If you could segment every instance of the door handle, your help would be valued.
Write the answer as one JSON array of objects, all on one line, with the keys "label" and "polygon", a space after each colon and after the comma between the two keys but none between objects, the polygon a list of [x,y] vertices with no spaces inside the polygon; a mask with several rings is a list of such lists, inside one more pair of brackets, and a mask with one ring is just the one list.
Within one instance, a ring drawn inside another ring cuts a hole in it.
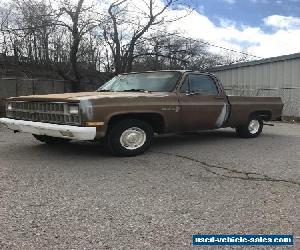
[{"label": "door handle", "polygon": [[201,93],[197,92],[190,92],[185,94],[187,95],[185,96],[192,96],[197,95],[201,95]]},{"label": "door handle", "polygon": [[215,99],[220,99],[224,100],[224,97],[222,96],[215,96]]}]

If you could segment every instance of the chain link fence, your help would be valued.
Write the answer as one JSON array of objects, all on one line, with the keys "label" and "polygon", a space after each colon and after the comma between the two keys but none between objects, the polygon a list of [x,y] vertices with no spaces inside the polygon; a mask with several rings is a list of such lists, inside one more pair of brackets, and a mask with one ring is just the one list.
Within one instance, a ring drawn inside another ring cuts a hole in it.
[{"label": "chain link fence", "polygon": [[13,77],[9,78],[0,78],[0,117],[4,115],[5,109],[4,105],[4,100],[9,97],[21,96],[26,95],[42,94],[61,93],[65,92],[70,91],[71,87],[70,83],[66,81],[62,80],[48,79],[21,79]]},{"label": "chain link fence", "polygon": [[[32,95],[40,95],[47,94],[62,93],[71,92],[72,90],[71,82],[65,80],[51,79],[22,79],[14,77],[8,77],[4,78],[0,78],[0,117],[4,116],[5,110],[4,104],[4,100],[9,97],[21,96]],[[82,91],[94,91],[104,82],[103,78],[101,83],[96,84],[92,82],[84,81],[81,84]]]}]

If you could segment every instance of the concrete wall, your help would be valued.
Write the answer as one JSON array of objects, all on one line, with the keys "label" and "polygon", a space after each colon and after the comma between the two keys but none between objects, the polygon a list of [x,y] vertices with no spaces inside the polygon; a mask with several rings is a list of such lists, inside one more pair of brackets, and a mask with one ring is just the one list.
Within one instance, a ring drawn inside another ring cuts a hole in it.
[{"label": "concrete wall", "polygon": [[285,116],[300,117],[300,57],[296,58],[278,61],[274,61],[259,63],[253,63],[252,65],[242,64],[236,67],[234,65],[226,67],[221,67],[212,71],[221,81],[224,85],[228,93],[234,95],[266,96],[280,96],[285,104],[283,114]]}]

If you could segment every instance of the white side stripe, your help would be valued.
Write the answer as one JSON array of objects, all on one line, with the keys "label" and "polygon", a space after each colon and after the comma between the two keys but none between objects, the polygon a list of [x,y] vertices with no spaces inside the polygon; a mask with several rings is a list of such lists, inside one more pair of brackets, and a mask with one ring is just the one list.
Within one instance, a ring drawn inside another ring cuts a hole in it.
[{"label": "white side stripe", "polygon": [[227,105],[225,102],[221,112],[220,113],[216,121],[215,126],[216,127],[218,128],[222,126],[224,123],[227,116]]}]

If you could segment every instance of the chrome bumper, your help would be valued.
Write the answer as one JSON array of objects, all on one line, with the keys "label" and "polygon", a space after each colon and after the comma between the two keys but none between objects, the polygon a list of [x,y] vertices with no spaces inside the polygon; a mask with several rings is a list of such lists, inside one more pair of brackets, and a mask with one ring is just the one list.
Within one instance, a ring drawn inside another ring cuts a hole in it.
[{"label": "chrome bumper", "polygon": [[7,118],[0,118],[0,124],[4,124],[8,128],[12,130],[22,132],[34,134],[39,135],[45,135],[54,137],[65,138],[76,140],[80,140],[85,141],[90,140],[94,140],[96,136],[96,127],[81,127],[65,125],[61,125],[49,123],[37,122],[23,120],[19,120]]}]

